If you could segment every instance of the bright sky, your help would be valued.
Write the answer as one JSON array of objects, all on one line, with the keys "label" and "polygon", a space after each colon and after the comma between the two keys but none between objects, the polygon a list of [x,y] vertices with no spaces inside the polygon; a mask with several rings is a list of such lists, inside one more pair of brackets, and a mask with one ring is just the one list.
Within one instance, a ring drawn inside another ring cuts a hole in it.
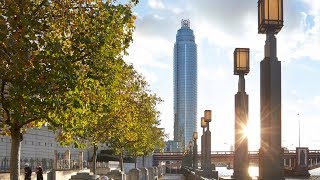
[{"label": "bright sky", "polygon": [[[249,95],[249,150],[259,150],[260,128],[260,62],[263,58],[265,35],[257,34],[257,0],[244,0],[238,1],[230,0],[141,0],[134,10],[137,16],[134,41],[129,50],[129,56],[125,58],[134,65],[146,78],[150,85],[151,90],[165,101],[158,106],[161,113],[161,125],[169,135],[169,139],[173,139],[173,48],[177,31],[181,27],[180,23],[181,19],[190,19],[191,27],[194,31],[198,48],[198,132],[203,132],[200,128],[200,119],[205,109],[213,109],[213,119],[210,126],[212,134],[212,150],[229,150],[234,141],[234,95],[237,91],[238,77],[233,75],[233,52],[235,48],[240,47],[250,48],[251,71],[246,77],[246,91]],[[284,26],[277,36],[277,43],[278,58],[282,64],[282,146],[294,149],[298,146],[299,128],[298,123],[300,118],[301,126],[301,146],[305,146],[311,149],[320,149],[320,138],[319,134],[320,120],[320,0],[284,0]]]}]

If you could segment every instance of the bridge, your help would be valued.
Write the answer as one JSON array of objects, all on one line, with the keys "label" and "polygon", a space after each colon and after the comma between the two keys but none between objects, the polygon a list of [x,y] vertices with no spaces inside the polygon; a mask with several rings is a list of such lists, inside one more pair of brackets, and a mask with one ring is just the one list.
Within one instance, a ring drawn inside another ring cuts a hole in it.
[{"label": "bridge", "polygon": [[[233,163],[234,151],[212,151],[211,154],[211,162],[212,162],[217,166],[221,166],[232,165]],[[153,156],[153,161],[157,163],[157,162],[164,161],[169,161],[174,162],[181,161],[183,157],[183,152],[165,152],[161,153],[154,153]],[[308,168],[309,170],[313,169],[318,168],[320,167],[320,150],[309,150],[308,155]],[[294,168],[296,164],[297,154],[296,155],[296,150],[289,150],[284,152],[284,164],[285,168],[290,169]],[[250,151],[248,152],[249,156],[250,164],[253,164],[258,165],[259,158],[259,154],[258,151]],[[200,160],[201,154],[198,153],[198,157]]]}]

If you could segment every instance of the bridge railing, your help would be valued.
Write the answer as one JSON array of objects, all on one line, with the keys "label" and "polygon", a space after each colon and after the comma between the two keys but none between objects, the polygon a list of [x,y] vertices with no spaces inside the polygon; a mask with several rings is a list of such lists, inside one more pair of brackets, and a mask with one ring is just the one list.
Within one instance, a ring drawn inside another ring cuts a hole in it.
[{"label": "bridge railing", "polygon": [[153,155],[183,155],[183,152],[156,152],[158,153],[153,153]]},{"label": "bridge railing", "polygon": [[309,150],[309,154],[312,153],[320,153],[320,150]]},{"label": "bridge railing", "polygon": [[[183,152],[162,152],[158,153],[154,153],[155,156],[182,156],[183,154]],[[211,155],[233,155],[234,153],[234,151],[211,151]],[[292,156],[296,154],[296,150],[285,150],[284,153],[285,155],[289,155]],[[309,154],[320,154],[320,150],[309,150]],[[259,151],[248,151],[248,154],[251,155],[258,155],[259,153]],[[198,155],[201,155],[201,152],[198,152]]]},{"label": "bridge railing", "polygon": [[234,154],[234,151],[211,151],[211,154]]}]

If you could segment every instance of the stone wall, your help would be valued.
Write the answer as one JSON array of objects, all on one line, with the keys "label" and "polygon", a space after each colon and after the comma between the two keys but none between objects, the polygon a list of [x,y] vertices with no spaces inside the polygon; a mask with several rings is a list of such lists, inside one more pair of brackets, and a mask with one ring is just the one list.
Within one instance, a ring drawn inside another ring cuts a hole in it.
[{"label": "stone wall", "polygon": [[[87,170],[83,170],[75,171],[76,170],[70,171],[56,171],[56,180],[66,180],[70,179],[72,175],[76,175],[79,172],[90,172],[90,170],[86,169]],[[0,180],[10,180],[10,174],[8,173],[0,173]],[[48,174],[46,171],[43,175],[45,180],[49,180]],[[36,174],[34,171],[32,174],[31,180],[36,180]],[[24,179],[24,174],[22,173],[21,172],[20,177],[21,180]]]}]

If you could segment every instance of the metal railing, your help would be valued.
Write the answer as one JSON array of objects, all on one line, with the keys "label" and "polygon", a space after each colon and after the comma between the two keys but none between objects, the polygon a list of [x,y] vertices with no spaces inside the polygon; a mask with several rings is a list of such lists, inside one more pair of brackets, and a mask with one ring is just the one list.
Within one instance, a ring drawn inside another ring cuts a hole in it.
[{"label": "metal railing", "polygon": [[[109,167],[109,163],[107,162],[96,162],[96,168],[105,168]],[[88,168],[92,168],[93,167],[93,163],[92,162],[88,162],[88,164],[87,162]]]},{"label": "metal railing", "polygon": [[[78,160],[69,160],[59,159],[61,160],[57,160],[57,169],[55,170],[74,170],[83,168],[87,168],[87,164],[89,164],[85,161],[81,162]],[[82,168],[81,166],[82,163]]]},{"label": "metal railing", "polygon": [[[32,170],[36,170],[36,169],[39,165],[42,166],[43,170],[46,171],[52,169],[53,161],[52,159],[48,159],[44,158],[43,159],[33,158],[23,158],[21,159],[20,160],[20,169],[24,169],[24,165],[27,163],[28,163]],[[1,157],[0,155],[0,172],[8,172],[10,168],[10,157]]]},{"label": "metal railing", "polygon": [[[27,162],[33,171],[36,171],[36,169],[39,165],[44,169],[42,170],[47,171],[52,170],[53,166],[53,159],[48,159],[42,158],[44,159],[30,158],[24,158],[20,159],[20,169],[24,169],[24,166]],[[88,166],[86,161],[80,162],[78,161],[80,160],[72,160],[68,161],[68,160],[59,159],[58,161],[57,159],[57,169],[55,170],[70,170],[79,169],[81,168],[80,163],[82,163],[82,168],[87,168],[87,166]],[[0,155],[0,172],[9,172],[10,168],[10,157],[1,157]]]}]

